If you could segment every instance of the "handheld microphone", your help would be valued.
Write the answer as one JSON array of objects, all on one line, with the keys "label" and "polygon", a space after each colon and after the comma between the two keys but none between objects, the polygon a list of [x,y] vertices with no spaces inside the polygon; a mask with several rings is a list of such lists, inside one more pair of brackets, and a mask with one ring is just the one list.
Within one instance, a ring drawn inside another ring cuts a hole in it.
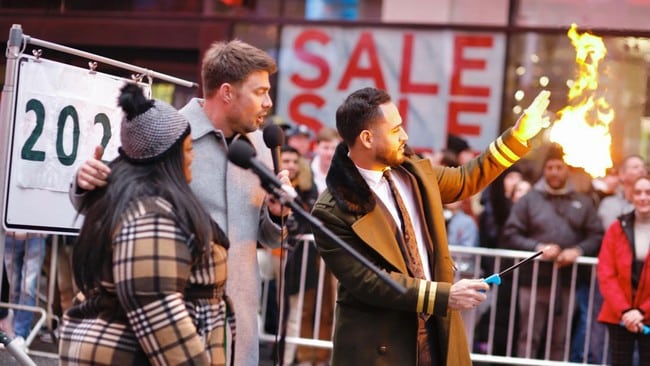
[{"label": "handheld microphone", "polygon": [[266,145],[271,151],[274,169],[276,175],[280,170],[280,163],[281,147],[284,143],[285,138],[283,130],[278,126],[274,124],[271,124],[263,129],[263,139]]},{"label": "handheld microphone", "polygon": [[228,159],[236,165],[245,169],[251,169],[260,179],[264,187],[269,188],[274,191],[278,190],[284,193],[290,200],[294,200],[297,196],[297,193],[294,188],[287,184],[283,184],[267,166],[259,160],[255,158],[256,153],[253,147],[249,144],[241,140],[236,140],[230,144],[228,155]]}]

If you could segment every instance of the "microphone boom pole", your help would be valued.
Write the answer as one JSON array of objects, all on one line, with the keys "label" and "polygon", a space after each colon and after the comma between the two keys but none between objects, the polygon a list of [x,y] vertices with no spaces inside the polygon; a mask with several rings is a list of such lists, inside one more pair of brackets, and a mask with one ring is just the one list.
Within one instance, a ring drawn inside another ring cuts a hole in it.
[{"label": "microphone boom pole", "polygon": [[228,159],[236,165],[245,169],[251,169],[259,178],[261,182],[261,186],[269,193],[276,197],[282,204],[289,207],[302,218],[309,222],[313,228],[317,228],[365,266],[372,271],[391,287],[401,294],[406,294],[406,289],[360,254],[353,248],[324,226],[322,222],[309,213],[305,211],[301,205],[297,203],[298,198],[292,187],[285,187],[263,163],[255,158],[256,153],[253,147],[249,144],[240,140],[236,140],[231,143],[228,153]]},{"label": "microphone boom pole", "polygon": [[306,211],[289,196],[285,191],[269,184],[261,184],[268,192],[272,194],[284,205],[289,207],[302,218],[306,220],[311,224],[312,228],[316,228],[325,234],[329,238],[333,240],[341,247],[365,266],[376,274],[391,287],[401,294],[405,294],[407,289],[397,282],[386,273],[382,271],[367,259],[360,254],[353,248],[331,231],[325,227],[321,221]]}]

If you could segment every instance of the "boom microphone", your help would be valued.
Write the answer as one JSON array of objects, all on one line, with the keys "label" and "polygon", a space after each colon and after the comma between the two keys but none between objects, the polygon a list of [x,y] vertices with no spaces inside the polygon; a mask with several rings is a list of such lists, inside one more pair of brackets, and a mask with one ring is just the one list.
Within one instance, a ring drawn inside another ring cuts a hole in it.
[{"label": "boom microphone", "polygon": [[360,254],[325,226],[316,218],[305,211],[295,190],[291,186],[282,184],[266,166],[255,157],[256,153],[253,147],[249,144],[241,140],[236,140],[230,144],[228,155],[228,159],[233,163],[244,169],[251,169],[260,179],[264,188],[276,196],[281,198],[283,205],[290,207],[293,212],[309,222],[313,228],[317,228],[365,266],[372,271],[390,286],[401,294],[406,294],[406,288],[398,283],[385,272],[381,270],[366,258]]},{"label": "boom microphone", "polygon": [[285,138],[283,130],[278,126],[274,124],[271,124],[263,129],[263,139],[266,145],[271,151],[274,169],[276,175],[280,170],[280,163],[279,161],[281,152],[280,151],[281,147],[284,143]]},{"label": "boom microphone", "polygon": [[267,166],[255,157],[256,153],[253,147],[248,143],[241,140],[231,142],[228,153],[228,158],[231,162],[240,167],[246,169],[251,169],[260,179],[263,186],[270,189],[275,192],[280,191],[284,193],[291,201],[297,197],[296,191],[289,185],[282,183]]}]

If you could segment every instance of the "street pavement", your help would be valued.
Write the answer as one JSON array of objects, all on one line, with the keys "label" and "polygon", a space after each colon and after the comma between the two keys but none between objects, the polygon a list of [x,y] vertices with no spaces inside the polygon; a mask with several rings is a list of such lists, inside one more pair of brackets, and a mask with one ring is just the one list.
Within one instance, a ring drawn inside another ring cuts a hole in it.
[{"label": "street pavement", "polygon": [[[29,358],[38,366],[58,366],[57,349],[55,344],[43,341],[38,335],[32,343],[30,349],[31,353],[28,353]],[[268,343],[260,343],[260,366],[273,366],[272,355],[272,345]],[[22,366],[19,362],[15,360],[11,354],[1,346],[0,351],[0,365],[5,366]]]},{"label": "street pavement", "polygon": [[[57,348],[54,343],[43,341],[40,336],[36,336],[30,347],[30,352],[28,352],[28,357],[38,366],[58,366]],[[15,360],[8,350],[1,346],[0,351],[0,365],[5,366],[22,366],[19,362]]]}]

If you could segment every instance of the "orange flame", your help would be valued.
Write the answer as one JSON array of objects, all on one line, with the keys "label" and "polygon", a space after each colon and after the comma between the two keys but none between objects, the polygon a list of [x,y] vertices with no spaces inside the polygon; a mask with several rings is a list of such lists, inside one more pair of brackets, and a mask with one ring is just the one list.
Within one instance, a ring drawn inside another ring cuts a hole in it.
[{"label": "orange flame", "polygon": [[558,112],[559,119],[555,121],[550,131],[550,140],[561,144],[565,153],[564,160],[567,164],[576,167],[581,167],[593,177],[601,177],[605,175],[606,169],[612,166],[612,162],[610,153],[611,141],[609,126],[614,117],[614,111],[603,97],[597,96],[598,82],[598,65],[607,53],[606,48],[601,38],[587,33],[579,35],[576,29],[577,25],[573,24],[567,33],[576,51],[576,62],[579,67],[578,77],[569,90],[568,99],[569,104]]}]

